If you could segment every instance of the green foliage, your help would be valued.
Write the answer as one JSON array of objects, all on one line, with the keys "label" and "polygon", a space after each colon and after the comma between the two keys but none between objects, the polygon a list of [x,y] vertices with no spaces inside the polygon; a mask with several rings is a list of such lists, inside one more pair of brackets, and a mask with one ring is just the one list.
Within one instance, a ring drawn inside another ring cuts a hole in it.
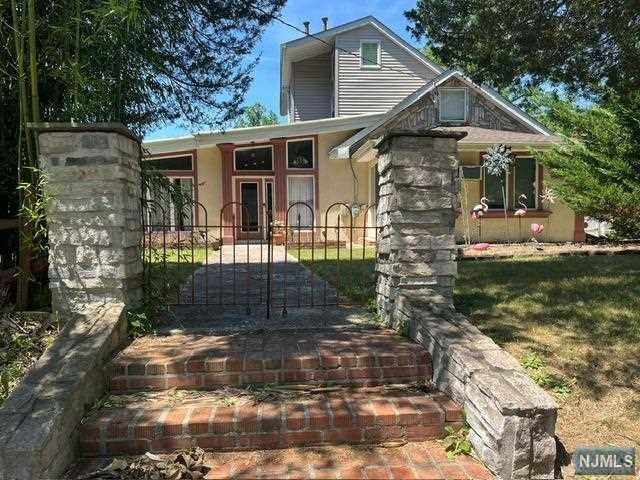
[{"label": "green foliage", "polygon": [[445,426],[445,431],[447,434],[443,440],[448,459],[454,459],[462,455],[470,455],[472,452],[472,445],[468,438],[470,428],[465,418],[463,421],[463,425],[456,428],[452,426]]},{"label": "green foliage", "polygon": [[401,321],[400,321],[397,326],[397,331],[399,335],[406,338],[410,338],[411,336],[411,325],[409,321],[405,319]]},{"label": "green foliage", "polygon": [[8,312],[0,313],[0,404],[4,401],[11,391],[21,380],[29,369],[38,359],[47,347],[53,342],[61,327],[57,322],[57,318],[53,318],[49,315]]},{"label": "green foliage", "polygon": [[590,0],[577,0],[569,2],[515,2],[511,0],[418,0],[415,8],[405,13],[410,23],[410,30],[417,38],[426,37],[434,53],[445,65],[460,67],[476,79],[501,87],[517,83],[539,84],[543,82],[562,83],[574,90],[599,95],[603,86],[623,94],[639,90],[640,84],[637,67],[640,63],[640,11],[636,2],[619,0],[606,2],[594,2]]},{"label": "green foliage", "polygon": [[130,335],[134,338],[136,338],[152,332],[153,326],[150,317],[152,310],[148,303],[145,306],[135,310],[131,310],[127,312],[128,330]]},{"label": "green foliage", "polygon": [[269,110],[262,104],[257,102],[252,105],[243,108],[242,114],[236,121],[233,128],[241,128],[268,125],[274,125],[279,123],[279,119],[275,112]]},{"label": "green foliage", "polygon": [[571,394],[575,381],[570,381],[560,376],[550,373],[543,360],[536,353],[528,352],[523,358],[521,363],[528,373],[531,378],[541,387],[550,391],[559,396],[566,396]]},{"label": "green foliage", "polygon": [[539,158],[550,170],[552,187],[573,210],[603,221],[610,221],[618,236],[630,238],[640,238],[640,137],[640,94],[635,94],[622,101],[613,95],[600,106],[581,108],[570,102],[557,100],[551,103],[545,115],[549,123],[565,136],[566,141],[549,151],[539,153]]}]

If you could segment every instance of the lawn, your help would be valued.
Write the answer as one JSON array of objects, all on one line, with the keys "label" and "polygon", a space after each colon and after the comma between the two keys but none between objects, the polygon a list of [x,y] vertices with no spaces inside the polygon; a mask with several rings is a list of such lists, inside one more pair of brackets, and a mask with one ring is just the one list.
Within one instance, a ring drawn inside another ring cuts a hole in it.
[{"label": "lawn", "polygon": [[[537,382],[555,396],[561,407],[557,428],[559,437],[570,452],[577,446],[593,444],[640,445],[640,255],[584,257],[543,257],[460,262],[455,294],[456,308],[469,316],[472,322],[520,361]],[[366,251],[364,262],[360,251],[360,259],[354,266],[354,283],[358,289],[354,298],[364,303],[374,295],[373,251]],[[341,283],[337,282],[335,254],[329,253],[328,260],[317,261],[310,265],[313,270],[336,285],[345,294],[350,294],[344,282],[344,273],[340,273]],[[301,258],[308,263],[311,251],[302,251]],[[348,272],[346,262],[341,261],[341,272]]]},{"label": "lawn", "polygon": [[[176,301],[178,287],[198,268],[205,263],[206,253],[205,248],[194,248],[193,253],[190,248],[183,248],[179,250],[175,248],[169,248],[165,250],[160,248],[151,250],[151,256],[147,260],[145,272],[145,294],[153,296],[154,300],[167,302]],[[210,249],[208,255],[210,262],[216,253]]]}]

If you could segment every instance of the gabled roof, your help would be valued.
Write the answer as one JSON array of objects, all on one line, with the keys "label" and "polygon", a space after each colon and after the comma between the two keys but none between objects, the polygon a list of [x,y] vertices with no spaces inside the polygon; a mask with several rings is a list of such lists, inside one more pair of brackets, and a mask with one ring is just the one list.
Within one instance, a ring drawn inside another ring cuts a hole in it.
[{"label": "gabled roof", "polygon": [[532,134],[537,135],[551,137],[552,133],[541,124],[489,87],[476,84],[459,70],[448,70],[435,77],[429,82],[406,97],[394,107],[386,113],[382,119],[357,133],[330,151],[330,159],[349,159],[369,139],[377,136],[382,127],[403,111],[413,105],[422,98],[453,77],[457,78],[487,97],[496,105],[512,117],[527,125],[539,134]]},{"label": "gabled roof", "polygon": [[373,16],[369,15],[356,20],[281,44],[280,69],[280,115],[286,115],[288,108],[288,82],[290,74],[291,63],[322,54],[328,52],[333,44],[337,35],[369,25],[374,27],[391,40],[407,51],[426,66],[437,73],[443,72],[443,68],[428,59],[419,51],[399,36]]}]

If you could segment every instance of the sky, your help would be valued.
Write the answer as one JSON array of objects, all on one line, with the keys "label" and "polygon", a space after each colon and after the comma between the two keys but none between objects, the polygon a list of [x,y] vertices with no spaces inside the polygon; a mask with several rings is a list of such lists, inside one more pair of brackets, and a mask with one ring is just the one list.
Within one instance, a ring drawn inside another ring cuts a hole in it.
[{"label": "sky", "polygon": [[[310,29],[312,33],[320,31],[322,27],[321,17],[329,17],[329,28],[369,15],[373,15],[397,34],[416,47],[421,47],[406,30],[407,22],[403,12],[416,6],[416,0],[289,0],[281,14],[283,19],[303,29],[303,22],[307,20],[311,22]],[[260,55],[260,62],[254,70],[254,80],[245,100],[245,104],[249,105],[259,101],[278,114],[279,110],[279,64],[280,44],[301,37],[300,33],[274,20],[266,29],[260,42],[257,46],[254,55]],[[145,140],[174,137],[192,133],[190,129],[182,127],[176,124],[163,127],[147,134]]]}]

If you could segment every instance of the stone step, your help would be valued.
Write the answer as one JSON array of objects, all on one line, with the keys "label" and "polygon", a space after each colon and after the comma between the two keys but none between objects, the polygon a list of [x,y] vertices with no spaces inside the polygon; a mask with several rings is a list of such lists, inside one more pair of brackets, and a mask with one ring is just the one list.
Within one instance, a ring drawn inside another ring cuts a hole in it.
[{"label": "stone step", "polygon": [[112,392],[121,393],[136,391],[157,391],[175,388],[204,390],[228,386],[238,386],[252,384],[285,384],[290,383],[376,385],[392,383],[430,382],[432,373],[430,356],[422,347],[387,331],[377,331],[301,333],[263,335],[253,334],[217,336],[203,335],[186,335],[143,337],[136,340],[113,360],[109,368],[109,387]]},{"label": "stone step", "polygon": [[461,411],[458,405],[441,394],[421,394],[414,391],[380,394],[355,390],[349,393],[345,390],[314,397],[310,396],[294,399],[284,397],[259,403],[240,401],[232,403],[204,398],[171,402],[167,401],[132,404],[121,408],[108,408],[100,410],[85,419],[80,430],[80,454],[84,456],[139,454],[147,452],[169,452],[177,449],[195,446],[213,450],[247,450],[270,449],[319,445],[366,444],[395,441],[418,441],[443,438],[445,425],[457,425],[461,420]]},{"label": "stone step", "polygon": [[[470,456],[462,455],[454,459],[449,459],[442,443],[434,441],[424,441],[395,446],[328,446],[245,452],[240,456],[235,452],[205,452],[203,464],[210,468],[204,480],[225,479],[335,479],[358,480],[363,479],[444,480],[461,479],[489,480],[493,477],[486,467]],[[111,463],[112,457],[79,458],[69,472],[69,478],[80,478],[107,466]],[[131,457],[122,457],[123,462],[131,462]]]}]

